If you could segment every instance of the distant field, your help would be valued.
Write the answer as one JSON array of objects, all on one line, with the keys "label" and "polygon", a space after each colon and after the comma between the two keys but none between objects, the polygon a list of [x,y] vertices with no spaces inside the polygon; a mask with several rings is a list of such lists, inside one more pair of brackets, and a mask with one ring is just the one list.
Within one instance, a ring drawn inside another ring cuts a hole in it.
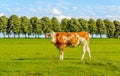
[{"label": "distant field", "polygon": [[120,76],[120,39],[91,39],[90,42],[90,47],[92,56],[92,60],[90,62],[88,59],[87,52],[83,61],[80,60],[81,55],[82,51],[81,46],[79,46],[75,48],[67,47],[65,50],[65,59],[62,61],[59,60],[59,57],[58,50],[51,44],[50,39],[0,39],[0,76]]}]

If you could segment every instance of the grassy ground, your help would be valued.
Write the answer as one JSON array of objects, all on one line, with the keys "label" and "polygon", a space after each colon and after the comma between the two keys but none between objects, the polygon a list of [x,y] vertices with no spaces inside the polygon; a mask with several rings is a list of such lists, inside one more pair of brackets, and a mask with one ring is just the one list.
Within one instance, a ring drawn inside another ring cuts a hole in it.
[{"label": "grassy ground", "polygon": [[90,62],[86,53],[85,58],[83,61],[80,61],[81,53],[81,46],[79,46],[75,48],[67,47],[65,50],[65,59],[62,61],[60,61],[58,57],[59,57],[58,50],[51,44],[49,39],[0,39],[0,76],[120,76],[120,39],[91,39],[90,41],[90,45],[92,57],[92,59]]}]

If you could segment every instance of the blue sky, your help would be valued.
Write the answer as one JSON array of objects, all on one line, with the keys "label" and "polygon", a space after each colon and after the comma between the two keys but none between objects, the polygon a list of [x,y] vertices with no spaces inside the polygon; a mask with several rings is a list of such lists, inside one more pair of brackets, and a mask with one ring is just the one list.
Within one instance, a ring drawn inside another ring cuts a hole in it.
[{"label": "blue sky", "polygon": [[108,18],[112,20],[116,19],[120,20],[120,0],[0,0],[0,16],[4,15],[8,17],[9,17],[14,14],[18,15],[19,17],[24,16],[28,16],[26,17],[30,18],[34,16],[38,16],[36,17],[42,18],[43,16],[47,16],[51,18],[54,16],[58,18],[60,21],[63,18],[67,18],[69,19],[73,17],[76,18],[86,18],[84,19],[95,18],[93,19],[101,18],[103,19]]}]

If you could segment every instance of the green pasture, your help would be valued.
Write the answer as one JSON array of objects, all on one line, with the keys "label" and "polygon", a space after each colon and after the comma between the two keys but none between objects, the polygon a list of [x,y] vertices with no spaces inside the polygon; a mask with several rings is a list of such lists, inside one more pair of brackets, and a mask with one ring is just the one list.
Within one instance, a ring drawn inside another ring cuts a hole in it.
[{"label": "green pasture", "polygon": [[64,54],[65,59],[62,61],[59,60],[59,55],[58,51],[50,41],[50,39],[0,39],[0,76],[120,76],[120,39],[91,39],[90,42],[90,46],[92,58],[91,62],[90,60],[88,60],[87,52],[83,61],[80,60],[81,54],[82,56],[81,46],[74,48],[69,47],[65,48],[65,56]]}]

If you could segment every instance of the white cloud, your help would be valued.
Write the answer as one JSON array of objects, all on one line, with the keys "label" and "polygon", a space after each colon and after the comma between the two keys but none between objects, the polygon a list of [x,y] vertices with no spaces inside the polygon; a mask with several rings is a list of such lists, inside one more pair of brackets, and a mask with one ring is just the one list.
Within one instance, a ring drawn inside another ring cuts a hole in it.
[{"label": "white cloud", "polygon": [[60,15],[56,17],[60,20],[62,20],[64,18],[70,19],[72,17],[65,15]]},{"label": "white cloud", "polygon": [[95,7],[91,6],[80,7],[76,7],[78,8],[78,12],[76,12],[79,17],[86,18],[87,19],[92,18],[97,19],[98,18],[105,19],[116,20],[114,19],[120,20],[120,6],[118,5],[99,5],[97,6],[93,6]]},{"label": "white cloud", "polygon": [[[59,19],[60,20],[64,18],[66,18],[70,19],[71,17],[80,18],[80,17],[88,19],[90,18],[94,18],[95,19],[99,18],[106,19],[104,18],[115,19],[120,19],[120,5],[93,5],[95,6],[90,5],[82,6],[83,5],[73,4],[71,1],[59,0],[54,3],[49,2],[45,1],[46,2],[42,1],[36,1],[35,4],[32,3],[28,4],[24,5],[26,6],[22,6],[22,3],[16,2],[15,1],[14,6],[13,6],[6,4],[2,4],[1,3],[0,8],[4,10],[6,15],[9,15],[14,14],[14,13],[23,16],[21,15],[31,16],[35,15],[37,16],[41,16],[39,17],[44,16],[55,17]],[[0,13],[0,16],[5,15],[2,13]],[[36,6],[37,4],[37,8]]]},{"label": "white cloud", "polygon": [[24,10],[25,9],[17,7],[13,8],[8,7],[4,9],[7,10],[9,12],[20,12]]},{"label": "white cloud", "polygon": [[5,15],[4,14],[4,13],[0,13],[0,17]]},{"label": "white cloud", "polygon": [[56,15],[61,15],[63,13],[61,11],[56,8],[53,8],[51,12],[51,14]]},{"label": "white cloud", "polygon": [[49,13],[53,16],[54,16],[60,21],[64,18],[70,19],[71,17],[67,15],[64,15],[62,11],[56,8],[53,8],[51,12]]},{"label": "white cloud", "polygon": [[114,20],[120,20],[120,16],[118,15],[113,16],[111,15],[107,15],[102,18],[106,19],[109,19],[113,21]]}]

